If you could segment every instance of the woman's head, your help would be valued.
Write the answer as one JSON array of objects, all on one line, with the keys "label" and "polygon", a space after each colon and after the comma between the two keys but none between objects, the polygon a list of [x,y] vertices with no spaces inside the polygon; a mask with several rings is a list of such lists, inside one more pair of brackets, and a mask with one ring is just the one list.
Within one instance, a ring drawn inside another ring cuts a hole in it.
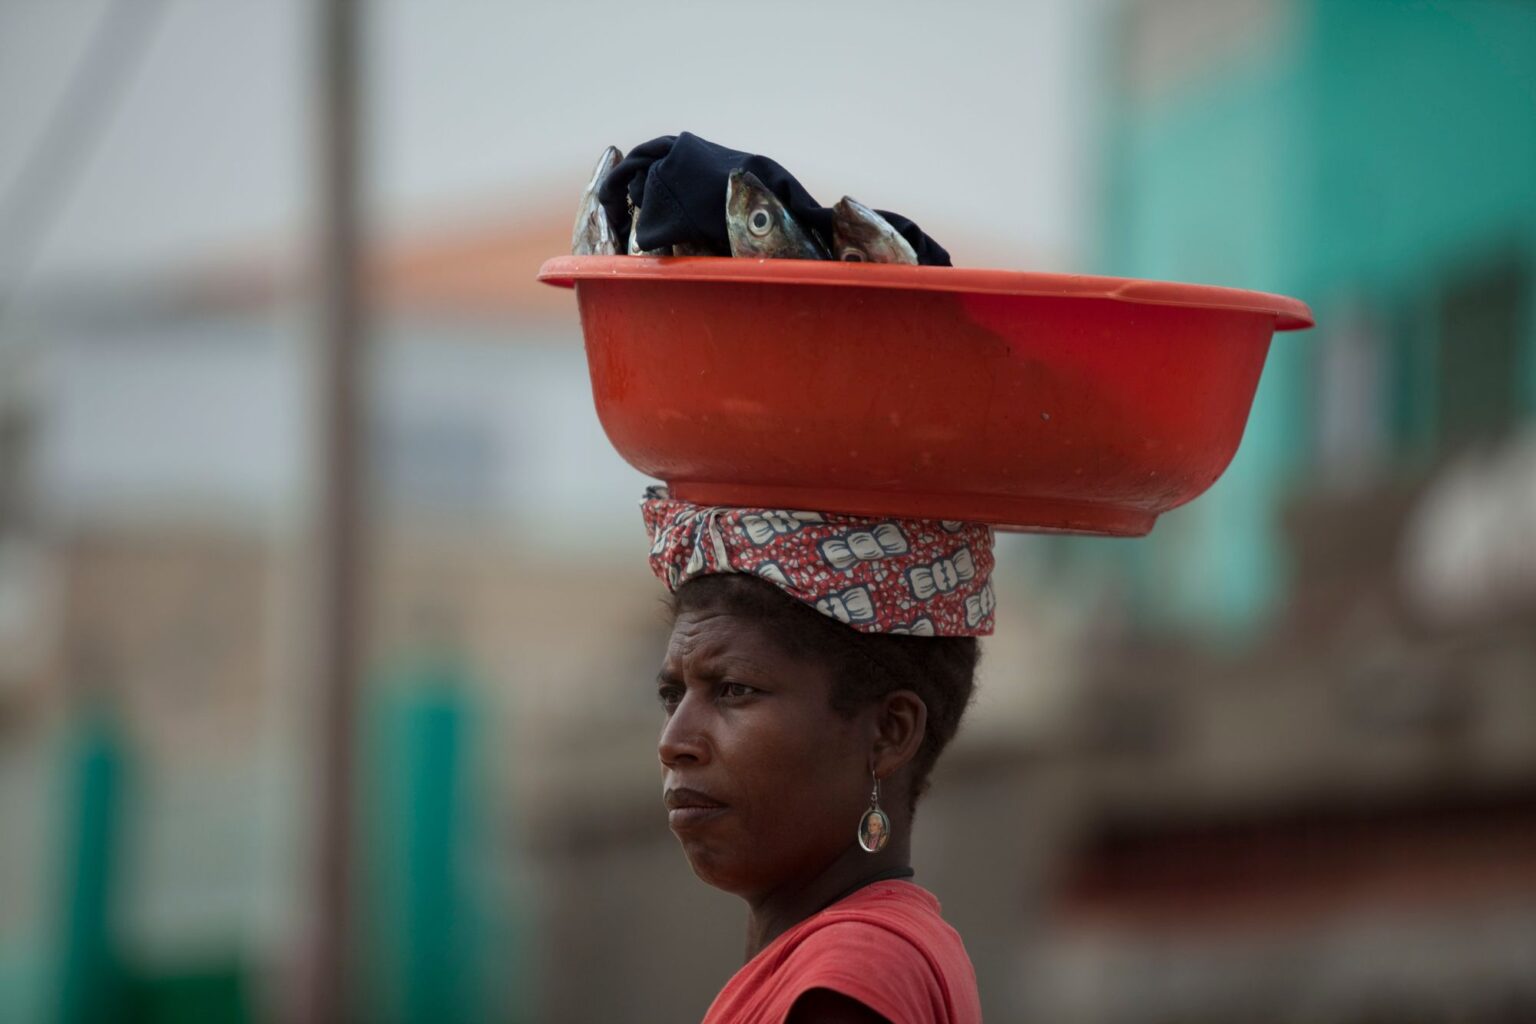
[{"label": "woman's head", "polygon": [[937,758],[954,734],[971,696],[978,646],[974,637],[920,637],[860,632],[825,616],[761,580],[742,574],[717,574],[690,580],[673,597],[675,623],[659,685],[669,716],[658,746],[675,827],[696,872],[712,884],[744,895],[802,873],[815,874],[855,843],[860,816],[868,805],[872,767],[882,778],[882,803],[900,835]]}]

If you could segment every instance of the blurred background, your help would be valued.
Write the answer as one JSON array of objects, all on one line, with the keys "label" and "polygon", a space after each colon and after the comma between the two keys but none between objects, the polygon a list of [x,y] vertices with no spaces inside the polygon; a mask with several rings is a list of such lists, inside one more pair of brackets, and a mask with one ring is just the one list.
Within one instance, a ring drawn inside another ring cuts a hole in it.
[{"label": "blurred background", "polygon": [[[380,0],[362,4],[360,195],[368,242],[366,651],[354,725],[348,1015],[371,1022],[696,1020],[741,959],[743,906],[692,878],[658,806],[652,683],[667,631],[636,504],[645,480],[612,454],[594,417],[573,296],[533,282],[542,259],[567,251],[576,201],[599,149],[684,130],[780,159],[825,203],[845,193],[914,217],[965,265],[1162,278],[1282,292],[1310,302],[1319,327],[1276,337],[1241,449],[1222,481],[1140,541],[1002,536],[997,635],[987,645],[979,699],[918,818],[916,865],[973,954],[988,1020],[1097,1024],[1530,1024],[1536,1008],[1536,6],[1523,0],[1035,0],[1019,3],[538,4]],[[325,480],[319,409],[322,34],[319,4],[297,0],[0,0],[0,1020],[269,1021],[295,1017],[311,945],[323,774],[314,523]]]}]

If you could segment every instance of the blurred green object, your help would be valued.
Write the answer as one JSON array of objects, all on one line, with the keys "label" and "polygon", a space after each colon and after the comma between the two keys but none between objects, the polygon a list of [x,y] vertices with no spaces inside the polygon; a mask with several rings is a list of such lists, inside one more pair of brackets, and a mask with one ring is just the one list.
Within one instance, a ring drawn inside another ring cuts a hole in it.
[{"label": "blurred green object", "polygon": [[363,969],[358,973],[365,988],[356,1001],[370,1021],[447,1024],[484,1019],[479,966],[485,955],[479,909],[472,893],[470,838],[475,803],[470,768],[474,715],[467,669],[457,654],[444,647],[407,654],[385,672],[380,684],[369,691],[367,742],[363,743],[365,799],[359,803],[365,816],[362,875],[365,888],[360,900]]},{"label": "blurred green object", "polygon": [[208,1021],[223,1024],[247,1024],[252,1020],[245,973],[237,961],[211,963],[200,967],[188,967],[177,973],[133,978],[128,986],[125,1014],[119,1019],[128,1024],[203,1024]]},{"label": "blurred green object", "polygon": [[86,1024],[122,1020],[125,1015],[125,991],[123,966],[115,935],[123,793],[125,787],[126,759],[121,737],[109,713],[96,709],[85,714],[66,748],[67,806],[71,814],[64,855],[68,866],[64,874],[62,947],[59,960],[58,1019],[62,1024]]}]

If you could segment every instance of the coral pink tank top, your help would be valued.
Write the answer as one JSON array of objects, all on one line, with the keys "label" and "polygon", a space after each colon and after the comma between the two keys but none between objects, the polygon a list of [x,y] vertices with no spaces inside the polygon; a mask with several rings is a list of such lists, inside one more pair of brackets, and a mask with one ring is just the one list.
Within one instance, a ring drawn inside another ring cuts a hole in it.
[{"label": "coral pink tank top", "polygon": [[704,1018],[704,1024],[782,1024],[796,1000],[811,989],[826,988],[855,999],[897,1024],[980,1024],[981,1015],[974,971],[958,933],[942,920],[938,899],[911,882],[895,880],[872,883],[787,930],[741,968],[718,995]]}]

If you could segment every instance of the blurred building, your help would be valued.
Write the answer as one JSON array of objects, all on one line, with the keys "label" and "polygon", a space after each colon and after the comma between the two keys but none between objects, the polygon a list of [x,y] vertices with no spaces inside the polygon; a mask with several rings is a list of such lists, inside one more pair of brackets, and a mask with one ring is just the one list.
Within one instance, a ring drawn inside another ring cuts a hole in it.
[{"label": "blurred building", "polygon": [[[12,328],[0,405],[0,560],[0,726],[5,733],[3,853],[0,1006],[45,1018],[75,945],[108,945],[119,1012],[157,1020],[175,1004],[267,1016],[288,967],[283,955],[300,925],[307,821],[309,589],[306,499],[313,490],[308,302],[301,264],[273,254],[212,260],[203,267],[103,288],[88,284],[59,291]],[[644,535],[635,504],[645,481],[609,450],[589,403],[584,354],[561,297],[530,279],[539,258],[566,245],[565,217],[557,227],[494,222],[420,232],[383,249],[372,279],[381,304],[372,371],[374,459],[367,525],[378,557],[371,609],[375,685],[364,699],[370,848],[360,872],[402,903],[369,920],[371,979],[405,977],[445,949],[471,964],[452,985],[402,984],[370,1006],[379,1019],[419,1019],[424,998],[432,1019],[475,1019],[497,1005],[503,1018],[527,996],[527,978],[483,960],[514,940],[527,909],[507,887],[524,859],[517,818],[561,797],[535,788],[549,744],[582,746],[579,724],[653,704],[646,687],[616,692],[611,682],[652,657],[663,625],[644,563],[625,557]],[[99,818],[125,822],[100,856],[101,936],[74,935],[82,836],[69,786],[77,759],[101,756],[120,780]],[[412,939],[413,905],[460,902],[464,920],[440,912],[433,925],[470,936]],[[110,741],[79,743],[83,710],[110,720]],[[448,819],[455,833],[433,854],[430,838]],[[452,861],[434,877],[422,856]],[[99,989],[103,974],[67,984]]]},{"label": "blurred building", "polygon": [[1078,724],[1060,769],[1072,791],[1073,836],[1028,955],[1026,1006],[1059,1021],[1514,1021],[1536,1013],[1536,643],[1536,472],[1536,81],[1536,8],[1520,3],[1426,4],[1174,0],[1120,5],[1105,41],[1116,77],[1106,121],[1103,272],[1256,288],[1304,297],[1318,316],[1314,333],[1276,338],[1239,455],[1214,489],[1137,543],[1055,541],[1061,578],[1096,574],[1120,625],[1078,684]]},{"label": "blurred building", "polygon": [[1109,37],[1117,79],[1106,121],[1106,186],[1101,269],[1107,273],[1232,285],[1302,296],[1314,307],[1319,330],[1277,338],[1239,455],[1212,493],[1159,525],[1158,534],[1135,550],[1139,609],[1172,625],[1242,630],[1285,601],[1291,571],[1282,522],[1286,499],[1299,489],[1357,494],[1422,474],[1465,446],[1505,439],[1536,410],[1536,194],[1529,186],[1536,164],[1531,77],[1536,54],[1527,4],[1426,4],[1171,0],[1123,5]]}]

